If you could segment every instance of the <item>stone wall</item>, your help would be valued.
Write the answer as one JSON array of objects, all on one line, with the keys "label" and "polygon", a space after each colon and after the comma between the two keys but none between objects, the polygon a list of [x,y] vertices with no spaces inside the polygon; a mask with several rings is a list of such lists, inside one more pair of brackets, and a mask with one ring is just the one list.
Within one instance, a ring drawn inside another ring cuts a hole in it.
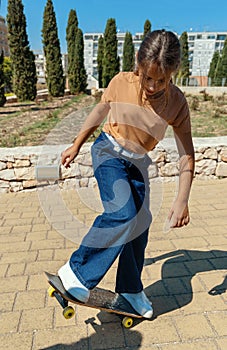
[{"label": "stone wall", "polygon": [[[54,182],[54,177],[57,179],[59,168],[61,174],[58,183],[61,188],[80,187],[89,187],[95,185],[92,166],[90,151],[91,144],[88,143],[83,146],[79,155],[69,169],[63,167],[59,167],[61,153],[68,145],[54,146],[41,146],[27,147],[5,148],[0,148],[0,192],[14,192],[34,189],[38,186],[42,186]],[[213,178],[227,177],[227,135],[226,137],[208,138],[195,138],[194,140],[196,165],[195,170],[195,177],[204,179]],[[149,155],[153,161],[149,169],[149,176],[152,181],[167,181],[175,178],[178,174],[178,154],[176,148],[174,139],[168,138],[160,142],[159,144]],[[41,169],[45,168],[53,178],[48,180],[37,180],[37,169]]]},{"label": "stone wall", "polygon": [[219,96],[225,94],[227,94],[227,87],[225,86],[221,87],[209,86],[204,86],[206,87],[200,86],[195,87],[193,86],[179,86],[180,89],[187,94],[198,95],[204,91],[208,94],[214,96]]}]

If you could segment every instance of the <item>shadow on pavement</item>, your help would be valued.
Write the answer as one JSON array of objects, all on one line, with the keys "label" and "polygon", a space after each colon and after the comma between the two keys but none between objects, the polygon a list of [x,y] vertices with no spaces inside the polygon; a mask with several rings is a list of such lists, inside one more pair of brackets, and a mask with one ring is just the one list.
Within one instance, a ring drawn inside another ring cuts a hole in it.
[{"label": "shadow on pavement", "polygon": [[[43,348],[40,350],[86,350],[95,348],[106,349],[106,348],[111,349],[128,349],[129,344],[125,344],[125,336],[120,334],[119,335],[119,330],[112,336],[109,331],[110,327],[109,328],[110,323],[104,323],[98,324],[95,322],[95,318],[91,318],[86,321],[87,325],[89,323],[93,328],[95,332],[89,337],[80,339],[79,341],[71,344],[58,344],[48,347]],[[124,331],[127,332],[127,338],[133,345],[133,350],[139,350],[141,347],[142,339],[142,335],[137,331],[130,329]],[[102,323],[102,315],[105,312],[100,312],[97,316]],[[119,342],[117,339],[123,339],[124,344]]]},{"label": "shadow on pavement", "polygon": [[[227,270],[227,252],[219,250],[202,251],[196,250],[178,250],[165,254],[161,255],[152,259],[149,258],[145,260],[145,266],[151,265],[162,260],[166,260],[163,264],[161,270],[161,279],[146,288],[145,291],[147,295],[154,304],[154,317],[157,318],[159,316],[181,308],[190,303],[193,297],[193,293],[191,281],[194,276],[198,273],[221,270]],[[207,293],[214,296],[225,293],[227,289],[227,276],[223,276],[224,280],[218,285],[214,287]]]},{"label": "shadow on pavement", "polygon": [[[219,250],[202,251],[196,250],[178,250],[152,258],[145,259],[145,266],[151,265],[159,261],[164,260],[161,270],[161,279],[146,288],[145,291],[148,297],[153,301],[154,307],[154,318],[183,307],[191,302],[193,297],[193,293],[191,281],[194,276],[198,273],[221,270],[227,269],[227,252]],[[120,335],[116,334],[114,337],[109,334],[109,323],[105,322],[105,313],[101,312],[97,314],[100,324],[95,323],[95,317],[84,321],[93,327],[95,333],[89,337],[80,339],[78,342],[68,345],[64,344],[57,344],[40,350],[73,350],[77,349],[86,350],[92,348],[92,344],[101,344],[101,349],[105,340],[105,335],[108,334],[108,344],[111,343],[113,348],[128,348],[129,344],[123,344],[119,346],[116,344],[116,340]],[[140,349],[142,341],[142,335],[132,328],[128,330],[122,330],[127,333],[127,340],[133,343],[133,350]],[[224,280],[218,285],[213,287],[208,293],[213,296],[225,293],[227,289],[227,276],[224,276]],[[135,321],[134,325],[142,322],[141,320]]]}]

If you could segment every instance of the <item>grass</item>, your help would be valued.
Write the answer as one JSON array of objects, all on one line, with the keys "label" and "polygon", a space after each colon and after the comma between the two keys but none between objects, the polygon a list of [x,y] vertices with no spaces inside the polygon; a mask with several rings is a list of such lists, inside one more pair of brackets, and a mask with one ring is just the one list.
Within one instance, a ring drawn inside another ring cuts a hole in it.
[{"label": "grass", "polygon": [[[33,103],[21,103],[19,108],[10,110],[6,116],[4,113],[4,106],[0,113],[0,130],[1,134],[0,141],[0,147],[11,147],[41,144],[47,134],[66,116],[73,110],[77,109],[78,102],[81,102],[86,95],[79,95],[71,98],[64,102],[58,101],[58,105],[52,106],[50,101],[46,101],[42,102],[37,105]],[[206,94],[201,94],[197,96],[191,95],[186,96],[189,104],[191,115],[192,133],[193,137],[202,137],[227,136],[227,95],[224,94],[218,97],[213,97]],[[100,126],[87,141],[92,141],[96,138],[102,128]],[[168,127],[165,137],[173,137],[172,128]]]},{"label": "grass", "polygon": [[[203,94],[197,96],[193,95],[186,95],[187,100],[189,105],[191,117],[192,135],[194,137],[208,137],[227,136],[227,95],[224,94],[220,96],[215,97],[211,96],[206,93],[201,93]],[[173,136],[172,128],[168,127],[166,135],[168,138]]]},{"label": "grass", "polygon": [[[42,141],[49,132],[57,125],[59,121],[67,115],[72,109],[75,106],[82,100],[85,95],[80,95],[73,97],[51,111],[47,109],[50,103],[46,101],[42,102],[39,106],[34,107],[34,104],[29,105],[29,103],[22,103],[19,111],[12,112],[6,117],[4,116],[0,117],[0,131],[3,130],[0,141],[0,147],[11,147],[24,146],[34,144],[34,139],[37,144]],[[28,123],[26,121],[21,127],[21,121],[28,112],[33,110],[31,109],[35,109],[37,116],[39,116],[38,121],[36,118],[32,118]],[[13,131],[9,132],[5,129],[7,123],[15,125]],[[39,108],[42,112],[42,116],[40,119],[39,112]]]},{"label": "grass", "polygon": [[192,106],[194,97],[188,97],[189,103],[190,108],[191,106],[191,113],[192,133],[194,137],[206,137],[223,136],[227,135],[227,96],[224,94],[221,96],[215,98],[206,94],[197,97],[198,101],[198,107],[193,110]]}]

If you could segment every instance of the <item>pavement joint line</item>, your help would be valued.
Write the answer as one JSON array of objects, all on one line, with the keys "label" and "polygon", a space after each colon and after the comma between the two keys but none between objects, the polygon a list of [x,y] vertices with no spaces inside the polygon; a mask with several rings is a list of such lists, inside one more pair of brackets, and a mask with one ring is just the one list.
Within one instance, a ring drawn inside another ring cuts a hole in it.
[{"label": "pavement joint line", "polygon": [[[3,196],[8,208],[12,207],[17,216],[14,220],[2,210],[0,216],[1,224],[8,223],[8,226],[0,226],[1,251],[0,256],[0,296],[2,303],[0,307],[5,322],[0,329],[1,345],[3,349],[12,349],[35,350],[57,348],[73,349],[77,346],[84,350],[95,350],[103,348],[102,335],[109,337],[104,350],[123,349],[167,349],[182,350],[187,345],[195,345],[197,350],[207,345],[210,349],[225,350],[227,341],[226,319],[227,311],[225,284],[223,286],[223,291],[216,295],[209,295],[210,290],[223,284],[227,270],[226,260],[227,254],[227,245],[225,241],[227,230],[227,219],[224,213],[227,200],[222,194],[227,184],[227,180],[194,181],[192,191],[191,211],[192,221],[189,227],[173,232],[162,234],[162,219],[166,213],[174,195],[171,184],[164,184],[170,195],[162,197],[165,209],[157,219],[150,234],[146,257],[148,264],[144,269],[144,283],[148,294],[151,299],[157,312],[157,318],[150,322],[146,321],[140,323],[130,330],[123,330],[116,339],[116,329],[119,325],[117,319],[113,317],[102,319],[96,332],[83,322],[94,315],[95,322],[99,321],[98,313],[82,307],[78,309],[78,314],[74,320],[67,323],[61,316],[61,310],[55,300],[49,298],[47,291],[48,286],[41,272],[45,265],[54,272],[56,268],[65,262],[76,245],[64,238],[47,223],[37,221],[36,215],[40,218],[41,210],[35,209],[33,218],[27,212],[31,210],[30,203],[38,209],[36,192],[23,194],[23,209],[19,210],[21,196],[17,194]],[[103,280],[103,286],[112,289],[116,265]],[[29,313],[35,316],[40,320],[40,325],[34,330],[29,322]],[[183,323],[185,318],[194,321],[194,325],[190,331],[185,329]],[[80,202],[76,212],[79,216],[81,207],[85,221],[89,215]],[[68,195],[65,190],[65,202],[72,204]],[[180,250],[185,255],[176,260]],[[32,223],[26,226],[24,222],[31,220]],[[163,273],[168,265],[167,276]],[[200,326],[200,319],[206,328]],[[208,215],[211,208],[213,215]],[[46,314],[47,319],[42,321]],[[201,207],[198,218],[197,213]],[[48,325],[49,318],[52,322]],[[154,263],[155,259],[161,258]]]}]

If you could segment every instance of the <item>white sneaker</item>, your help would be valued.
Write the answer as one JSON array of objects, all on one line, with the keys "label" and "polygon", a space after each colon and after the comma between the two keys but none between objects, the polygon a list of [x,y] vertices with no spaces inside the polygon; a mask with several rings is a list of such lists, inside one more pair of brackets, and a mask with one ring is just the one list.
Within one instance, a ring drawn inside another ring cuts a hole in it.
[{"label": "white sneaker", "polygon": [[68,262],[60,268],[58,272],[58,274],[61,280],[63,285],[67,292],[77,299],[82,302],[87,302],[89,298],[90,292],[79,280],[74,273],[71,268],[69,262]]},{"label": "white sneaker", "polygon": [[139,314],[145,318],[149,318],[148,319],[152,318],[153,314],[153,311],[152,304],[149,300],[143,290],[142,292],[138,293],[121,293],[121,294]]}]

